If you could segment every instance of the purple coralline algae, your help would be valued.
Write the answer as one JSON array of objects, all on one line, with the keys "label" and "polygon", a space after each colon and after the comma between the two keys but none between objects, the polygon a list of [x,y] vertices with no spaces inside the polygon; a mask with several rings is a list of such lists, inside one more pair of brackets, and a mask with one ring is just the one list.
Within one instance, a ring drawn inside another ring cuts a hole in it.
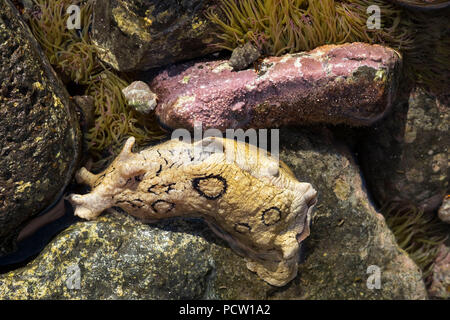
[{"label": "purple coralline algae", "polygon": [[397,88],[401,58],[397,52],[387,47],[362,43],[353,43],[340,45],[327,45],[308,52],[266,58],[253,68],[235,72],[226,60],[207,61],[201,60],[174,65],[159,72],[149,85],[159,98],[156,114],[163,125],[169,128],[184,128],[192,130],[196,121],[202,122],[204,129],[213,128],[224,130],[230,128],[262,128],[314,123],[345,124],[355,126],[369,125],[382,118],[392,105]]}]

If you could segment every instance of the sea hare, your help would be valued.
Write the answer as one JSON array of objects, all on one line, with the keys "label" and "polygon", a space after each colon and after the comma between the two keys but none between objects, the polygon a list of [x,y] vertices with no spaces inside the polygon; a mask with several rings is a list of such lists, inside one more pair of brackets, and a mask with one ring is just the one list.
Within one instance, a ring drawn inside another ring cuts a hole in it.
[{"label": "sea hare", "polygon": [[317,193],[309,183],[299,182],[287,166],[262,150],[251,145],[233,140],[215,137],[210,137],[190,144],[179,140],[172,140],[136,153],[131,152],[135,139],[129,138],[120,154],[105,171],[99,174],[93,174],[84,168],[80,169],[76,176],[78,182],[86,184],[92,188],[90,193],[84,195],[72,194],[68,198],[75,207],[75,215],[88,220],[96,218],[104,210],[114,206],[119,207],[138,218],[153,221],[170,217],[202,217],[217,234],[228,242],[233,249],[246,257],[248,268],[258,274],[262,279],[275,286],[283,286],[297,275],[297,266],[301,241],[309,235],[309,225],[311,212],[316,202]]}]

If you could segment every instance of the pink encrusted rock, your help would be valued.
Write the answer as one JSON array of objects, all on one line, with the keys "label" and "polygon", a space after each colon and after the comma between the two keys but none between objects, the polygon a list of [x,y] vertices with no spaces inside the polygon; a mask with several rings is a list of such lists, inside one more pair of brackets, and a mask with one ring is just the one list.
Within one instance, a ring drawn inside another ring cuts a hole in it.
[{"label": "pink encrusted rock", "polygon": [[288,125],[315,123],[347,124],[354,126],[369,125],[381,118],[389,109],[395,96],[401,62],[400,56],[390,48],[362,43],[354,43],[339,45],[328,45],[317,48],[313,51],[264,59],[260,67],[235,72],[226,60],[208,61],[196,61],[175,65],[159,72],[149,85],[160,98],[156,113],[162,124],[172,129],[179,128],[193,129],[195,121],[202,121],[203,129],[214,128],[222,130],[230,128],[264,128]]}]

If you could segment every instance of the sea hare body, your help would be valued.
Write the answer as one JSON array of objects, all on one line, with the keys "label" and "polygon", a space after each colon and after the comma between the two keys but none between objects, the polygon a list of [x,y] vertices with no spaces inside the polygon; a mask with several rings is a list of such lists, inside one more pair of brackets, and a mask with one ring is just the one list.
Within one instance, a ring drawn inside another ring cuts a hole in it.
[{"label": "sea hare body", "polygon": [[105,171],[97,175],[91,173],[83,167],[77,174],[78,182],[87,184],[92,187],[92,191],[84,195],[73,194],[68,197],[75,207],[75,214],[86,219],[94,219],[105,209],[115,206],[122,208],[135,217],[152,221],[170,217],[203,217],[218,235],[227,240],[231,247],[248,258],[247,267],[269,283],[276,286],[283,286],[296,276],[300,242],[309,235],[309,223],[311,211],[316,202],[317,193],[309,183],[299,182],[287,166],[262,150],[250,145],[232,140],[214,137],[210,137],[192,144],[176,140],[172,140],[136,153],[131,151],[135,138],[129,138],[121,153]]}]

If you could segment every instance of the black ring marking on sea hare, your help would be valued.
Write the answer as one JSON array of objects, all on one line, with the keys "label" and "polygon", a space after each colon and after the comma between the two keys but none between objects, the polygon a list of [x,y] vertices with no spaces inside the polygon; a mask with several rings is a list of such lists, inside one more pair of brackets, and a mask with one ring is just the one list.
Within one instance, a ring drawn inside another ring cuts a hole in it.
[{"label": "black ring marking on sea hare", "polygon": [[[227,190],[227,182],[222,176],[218,175],[210,175],[210,176],[198,178],[194,178],[192,181],[192,185],[195,190],[202,196],[208,199],[209,200],[215,200],[221,197]],[[201,181],[205,180],[209,180],[210,179],[214,179],[219,180],[222,184],[222,189],[218,194],[214,195],[208,195],[206,194],[201,190],[199,185]]]},{"label": "black ring marking on sea hare", "polygon": [[235,231],[239,233],[246,233],[251,231],[251,227],[246,223],[236,223],[234,226]]},{"label": "black ring marking on sea hare", "polygon": [[[161,213],[164,214],[170,212],[175,206],[175,204],[174,203],[163,200],[159,199],[161,200],[157,200],[151,204],[152,209],[157,213]],[[168,203],[170,205],[169,209],[164,212],[159,212],[156,207],[156,205],[159,203]]]},{"label": "black ring marking on sea hare", "polygon": [[[264,225],[269,226],[273,225],[279,222],[281,219],[282,214],[280,209],[276,207],[271,207],[271,208],[264,210],[262,215],[261,219]],[[268,222],[269,219],[275,221]],[[275,219],[275,220],[273,219],[274,217]]]}]

